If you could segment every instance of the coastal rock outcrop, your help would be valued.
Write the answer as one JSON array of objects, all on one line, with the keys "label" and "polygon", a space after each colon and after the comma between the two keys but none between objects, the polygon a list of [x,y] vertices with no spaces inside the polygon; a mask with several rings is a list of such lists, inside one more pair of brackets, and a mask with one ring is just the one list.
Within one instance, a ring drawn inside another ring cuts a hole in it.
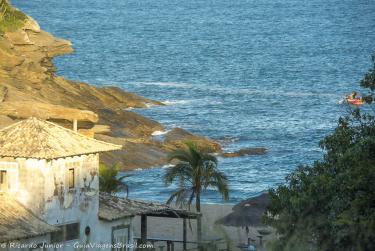
[{"label": "coastal rock outcrop", "polygon": [[6,101],[4,102],[0,102],[0,115],[5,115],[11,117],[18,118],[22,118],[37,117],[45,119],[59,119],[73,121],[74,119],[82,121],[89,121],[93,123],[98,122],[98,115],[91,111],[75,109],[53,104],[45,103],[33,102],[29,101],[13,102]]},{"label": "coastal rock outcrop", "polygon": [[210,152],[219,152],[221,151],[221,147],[219,143],[215,141],[208,138],[195,135],[183,129],[179,128],[174,128],[174,129],[170,131],[165,135],[165,139],[164,142],[166,146],[172,149],[178,148],[183,146],[184,142],[188,142],[189,141],[194,142],[197,146],[198,148],[205,149]]},{"label": "coastal rock outcrop", "polygon": [[232,158],[244,156],[249,155],[262,155],[267,153],[267,149],[262,147],[251,147],[249,148],[244,148],[237,151],[231,152],[226,152],[221,154],[222,157],[228,158]]},{"label": "coastal rock outcrop", "polygon": [[110,142],[123,144],[124,150],[119,153],[105,153],[102,157],[105,163],[109,165],[120,162],[124,169],[144,168],[167,164],[166,155],[187,140],[211,147],[211,151],[220,151],[220,145],[213,140],[195,135],[181,129],[175,129],[166,135],[165,142],[154,141],[151,134],[156,131],[163,131],[163,125],[126,109],[131,108],[146,108],[152,105],[164,105],[160,102],[145,98],[116,87],[96,87],[85,83],[68,80],[55,74],[55,67],[52,61],[54,57],[73,52],[72,44],[67,40],[56,38],[50,34],[41,30],[37,22],[30,17],[26,17],[22,22],[22,26],[16,29],[0,30],[0,110],[0,129],[24,117],[35,116],[52,120],[66,127],[71,127],[70,119],[78,119],[79,132]]}]

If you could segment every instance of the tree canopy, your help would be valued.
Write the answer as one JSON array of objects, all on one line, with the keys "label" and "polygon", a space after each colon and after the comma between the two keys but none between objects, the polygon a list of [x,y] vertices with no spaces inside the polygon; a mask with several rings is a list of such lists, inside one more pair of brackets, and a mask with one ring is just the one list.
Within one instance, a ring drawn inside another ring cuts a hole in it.
[{"label": "tree canopy", "polygon": [[186,142],[184,148],[177,149],[169,155],[169,161],[178,160],[177,164],[167,169],[164,179],[165,185],[171,185],[174,181],[178,181],[178,188],[170,197],[167,203],[171,203],[175,199],[177,204],[186,204],[190,205],[195,199],[198,213],[200,210],[200,196],[203,191],[210,187],[216,189],[222,196],[224,200],[228,200],[229,196],[228,180],[225,174],[218,169],[218,161],[216,157],[203,150],[197,148],[197,146],[191,142]]},{"label": "tree canopy", "polygon": [[114,194],[115,193],[122,192],[126,192],[126,198],[128,195],[128,186],[124,183],[124,179],[130,176],[131,175],[123,175],[119,178],[118,175],[120,170],[120,166],[118,165],[113,165],[112,167],[108,167],[104,164],[100,164],[99,171],[99,183],[100,191]]},{"label": "tree canopy", "polygon": [[[174,200],[181,206],[186,205],[190,206],[195,199],[196,212],[201,212],[201,193],[210,188],[217,190],[222,196],[224,200],[228,200],[229,196],[228,179],[225,174],[218,169],[218,161],[216,157],[197,147],[193,142],[186,142],[184,147],[176,150],[169,155],[169,161],[178,161],[175,165],[167,169],[164,177],[164,181],[167,186],[174,182],[178,181],[178,188],[170,197],[166,203],[170,203]],[[202,224],[201,217],[197,217],[197,233],[199,250],[204,250],[201,242],[202,238]]]},{"label": "tree canopy", "polygon": [[[274,250],[302,251],[307,250],[346,250],[365,251],[375,250],[375,136],[375,120],[373,114],[363,113],[359,109],[355,109],[351,114],[339,119],[338,125],[332,134],[326,137],[320,144],[321,148],[325,150],[324,158],[310,166],[300,166],[286,178],[286,183],[269,191],[271,201],[265,221],[277,230],[279,237],[273,246]],[[374,66],[365,76],[361,82],[361,86],[370,89],[366,101],[371,104],[375,85],[375,62],[373,57]]]},{"label": "tree canopy", "polygon": [[361,87],[363,87],[369,89],[369,94],[365,97],[365,101],[366,99],[367,103],[371,103],[374,101],[375,83],[375,53],[372,57],[372,68],[367,72],[363,78],[360,83]]}]

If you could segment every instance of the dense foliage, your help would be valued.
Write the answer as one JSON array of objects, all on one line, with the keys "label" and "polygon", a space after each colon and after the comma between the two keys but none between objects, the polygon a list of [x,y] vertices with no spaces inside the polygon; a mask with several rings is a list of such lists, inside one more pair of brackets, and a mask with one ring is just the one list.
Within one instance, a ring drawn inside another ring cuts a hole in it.
[{"label": "dense foliage", "polygon": [[25,14],[11,6],[7,0],[0,0],[0,35],[7,31],[12,31],[22,27],[23,24],[25,19],[27,18]]},{"label": "dense foliage", "polygon": [[[341,250],[365,251],[375,250],[375,118],[369,114],[362,114],[359,109],[355,109],[349,116],[340,119],[337,127],[334,132],[323,140],[320,145],[326,151],[323,160],[315,162],[312,166],[306,166],[300,167],[288,176],[286,184],[270,190],[271,202],[268,215],[265,220],[278,231],[279,237],[273,246],[274,250],[302,251],[307,250]],[[362,86],[370,89],[368,97],[372,97],[375,85],[374,79],[375,71],[375,63],[374,69],[370,70],[361,82]]]},{"label": "dense foliage", "polygon": [[100,164],[99,171],[99,183],[100,191],[110,193],[126,192],[126,196],[128,196],[128,186],[124,183],[124,179],[128,177],[130,176],[128,175],[124,175],[118,178],[120,169],[121,168],[117,165],[111,166],[113,167],[108,167],[104,164]]},{"label": "dense foliage", "polygon": [[365,98],[365,99],[367,102],[368,103],[372,103],[375,99],[374,95],[375,89],[375,53],[372,57],[372,69],[369,70],[367,74],[365,74],[364,78],[361,80],[360,85],[365,88],[369,89],[369,93]]}]

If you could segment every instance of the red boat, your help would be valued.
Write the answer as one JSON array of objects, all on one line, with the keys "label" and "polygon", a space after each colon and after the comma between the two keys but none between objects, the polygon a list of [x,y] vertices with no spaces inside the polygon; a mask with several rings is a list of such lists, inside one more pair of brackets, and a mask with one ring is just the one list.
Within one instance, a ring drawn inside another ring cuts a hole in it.
[{"label": "red boat", "polygon": [[360,98],[350,99],[352,98],[346,98],[346,100],[349,104],[353,105],[360,106],[364,104],[364,101]]}]

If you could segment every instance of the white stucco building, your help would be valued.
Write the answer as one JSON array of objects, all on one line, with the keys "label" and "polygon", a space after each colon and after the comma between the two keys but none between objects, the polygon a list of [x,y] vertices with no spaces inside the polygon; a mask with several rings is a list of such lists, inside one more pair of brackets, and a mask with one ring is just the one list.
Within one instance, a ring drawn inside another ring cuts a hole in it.
[{"label": "white stucco building", "polygon": [[134,244],[133,227],[133,218],[138,215],[142,218],[141,225],[141,236],[136,237],[144,243],[147,243],[147,216],[161,217],[184,218],[184,249],[186,249],[186,218],[193,218],[197,216],[189,211],[175,209],[163,204],[131,200],[110,195],[99,192],[99,152],[120,150],[121,146],[93,139],[50,122],[35,118],[31,118],[17,123],[0,130],[0,250],[126,250]]},{"label": "white stucco building", "polygon": [[64,243],[64,250],[73,250],[73,245],[89,243],[106,244],[120,241],[126,243],[132,238],[131,227],[131,217],[125,217],[114,220],[99,220],[99,152],[117,150],[121,148],[121,146],[99,141],[82,135],[53,123],[34,118],[30,118],[0,130],[0,243],[7,243],[7,247],[14,250],[22,246],[24,251],[32,248],[18,245],[22,243],[46,244],[53,243]]}]

